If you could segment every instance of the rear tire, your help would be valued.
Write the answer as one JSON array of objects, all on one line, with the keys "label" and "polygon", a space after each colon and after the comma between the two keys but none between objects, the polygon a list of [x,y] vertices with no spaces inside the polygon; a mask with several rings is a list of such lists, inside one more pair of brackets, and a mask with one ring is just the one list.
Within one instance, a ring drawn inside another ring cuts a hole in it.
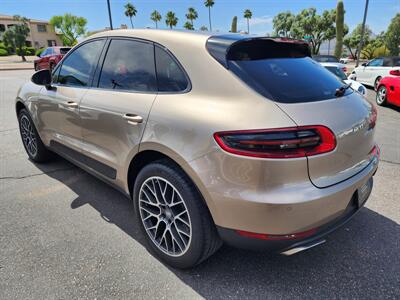
[{"label": "rear tire", "polygon": [[28,112],[26,109],[22,109],[18,114],[19,127],[20,131],[21,138],[25,149],[30,159],[34,161],[39,163],[48,161],[52,157],[52,153],[46,148],[42,141]]},{"label": "rear tire", "polygon": [[200,194],[190,179],[179,167],[169,160],[160,160],[145,166],[139,173],[135,181],[133,195],[136,215],[141,229],[151,250],[163,261],[172,267],[184,269],[192,267],[202,262],[218,250],[222,243],[218,235],[210,214]]},{"label": "rear tire", "polygon": [[382,106],[386,105],[387,101],[387,88],[383,85],[381,86],[380,86],[376,94],[376,103],[381,106]]},{"label": "rear tire", "polygon": [[377,77],[374,83],[374,90],[377,91],[377,89],[378,89],[381,78],[382,77]]}]

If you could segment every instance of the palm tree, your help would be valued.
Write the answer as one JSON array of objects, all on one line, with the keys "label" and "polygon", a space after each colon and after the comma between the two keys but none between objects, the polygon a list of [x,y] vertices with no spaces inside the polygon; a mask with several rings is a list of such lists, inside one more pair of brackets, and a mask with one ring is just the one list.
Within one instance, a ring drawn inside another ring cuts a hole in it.
[{"label": "palm tree", "polygon": [[131,25],[132,29],[133,27],[132,17],[136,16],[137,11],[135,7],[132,3],[128,2],[124,7],[125,7],[125,16],[126,16],[130,18]]},{"label": "palm tree", "polygon": [[248,31],[246,32],[250,33],[249,28],[249,19],[253,18],[252,17],[252,12],[248,9],[247,8],[244,12],[244,18],[248,19],[247,20],[247,25]]},{"label": "palm tree", "polygon": [[188,30],[194,30],[193,24],[191,22],[187,21],[186,21],[183,27]]},{"label": "palm tree", "polygon": [[178,18],[176,17],[174,12],[170,11],[168,12],[167,13],[165,19],[166,25],[170,27],[171,30],[174,26],[176,26],[178,22]]},{"label": "palm tree", "polygon": [[187,12],[186,17],[189,21],[190,19],[190,22],[193,28],[193,20],[197,19],[198,18],[198,14],[196,10],[192,7],[191,7],[189,8],[188,9],[188,14]]},{"label": "palm tree", "polygon": [[215,3],[215,1],[211,0],[205,0],[204,3],[204,5],[208,8],[209,12],[209,19],[210,31],[212,31],[211,20],[211,8]]},{"label": "palm tree", "polygon": [[154,10],[151,14],[151,20],[155,22],[156,28],[158,28],[158,22],[161,21],[162,17],[160,13],[156,10]]}]

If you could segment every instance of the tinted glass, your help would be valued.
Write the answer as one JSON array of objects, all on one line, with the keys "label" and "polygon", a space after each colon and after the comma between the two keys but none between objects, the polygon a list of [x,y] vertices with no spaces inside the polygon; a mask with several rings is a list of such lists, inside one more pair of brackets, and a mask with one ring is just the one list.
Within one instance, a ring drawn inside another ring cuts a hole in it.
[{"label": "tinted glass", "polygon": [[106,56],[102,69],[99,82],[99,87],[101,88],[121,90],[127,90],[143,92],[149,92],[156,91],[155,65],[154,62],[154,46],[149,43],[120,39],[122,40],[112,40],[108,50]]},{"label": "tinted glass", "polygon": [[97,40],[84,44],[78,48],[65,59],[62,65],[57,81],[59,84],[73,86],[80,86],[82,87],[87,86],[90,84],[89,80],[95,68],[105,40]]},{"label": "tinted glass", "polygon": [[323,55],[319,56],[315,56],[312,58],[318,62],[339,62],[339,60],[334,56],[324,55],[326,56]]},{"label": "tinted glass", "polygon": [[[293,103],[319,101],[334,98],[337,89],[343,86],[343,82],[330,72],[309,57],[304,57],[300,58],[279,58],[256,60],[242,60],[229,62],[229,68],[256,91],[269,98],[278,102],[289,103]],[[352,92],[351,89],[347,89],[343,95],[347,95]]]},{"label": "tinted glass", "polygon": [[368,66],[382,66],[383,64],[383,58],[378,58],[376,59],[375,59],[368,63]]},{"label": "tinted glass", "polygon": [[400,66],[400,57],[394,57],[393,60],[393,66]]},{"label": "tinted glass", "polygon": [[343,70],[337,67],[331,66],[327,66],[324,68],[328,69],[328,70],[339,78],[343,80],[346,80],[347,78],[346,74],[343,71]]},{"label": "tinted glass", "polygon": [[171,56],[171,55],[164,50],[159,47],[155,48],[156,63],[158,86],[158,90],[162,92],[173,92],[184,91],[188,86],[188,82],[187,78],[185,74],[178,64]]}]

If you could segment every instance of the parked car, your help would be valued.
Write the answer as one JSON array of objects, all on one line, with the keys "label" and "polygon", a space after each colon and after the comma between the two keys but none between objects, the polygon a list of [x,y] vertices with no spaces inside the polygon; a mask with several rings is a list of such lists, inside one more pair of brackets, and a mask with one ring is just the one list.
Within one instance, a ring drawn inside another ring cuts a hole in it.
[{"label": "parked car", "polygon": [[159,30],[114,30],[93,35],[73,48],[51,74],[48,70],[39,70],[19,92],[15,103],[23,144],[31,161],[41,163],[49,159],[52,150],[120,190],[132,200],[140,229],[153,252],[169,265],[181,268],[191,267],[203,261],[217,250],[223,242],[248,249],[264,249],[290,255],[323,243],[326,235],[350,219],[364,204],[370,194],[379,158],[379,149],[374,139],[377,114],[375,108],[331,73],[312,60],[308,44],[302,41],[231,34],[217,34]]},{"label": "parked car", "polygon": [[389,103],[400,107],[400,69],[398,70],[392,70],[388,73],[392,76],[383,77],[380,81],[377,89],[376,100],[377,105],[385,105]]},{"label": "parked car", "polygon": [[366,85],[374,87],[375,90],[377,90],[380,81],[383,77],[388,76],[391,70],[396,70],[400,69],[400,56],[395,56],[391,57],[379,57],[372,60],[367,63],[364,63],[360,66],[354,69],[352,73],[352,78]]},{"label": "parked car", "polygon": [[345,83],[350,84],[351,88],[366,97],[367,95],[367,90],[365,86],[358,82],[348,78],[341,68],[336,65],[337,64],[331,63],[321,63],[322,67],[323,66],[332,73],[345,82]]},{"label": "parked car", "polygon": [[315,55],[313,56],[312,56],[314,60],[320,63],[329,63],[334,64],[341,69],[346,73],[347,72],[347,68],[344,63],[340,62],[339,61],[335,56],[331,55]]},{"label": "parked car", "polygon": [[52,71],[54,68],[58,63],[71,48],[69,47],[48,47],[40,54],[38,59],[35,59],[34,63],[34,67],[37,72],[37,70],[46,69]]}]

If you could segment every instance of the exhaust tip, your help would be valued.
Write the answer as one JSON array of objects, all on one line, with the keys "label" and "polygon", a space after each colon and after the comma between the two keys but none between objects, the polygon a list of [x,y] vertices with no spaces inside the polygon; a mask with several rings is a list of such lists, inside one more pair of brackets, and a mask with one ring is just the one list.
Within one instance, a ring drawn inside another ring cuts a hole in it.
[{"label": "exhaust tip", "polygon": [[283,252],[281,252],[282,255],[289,256],[293,255],[300,252],[304,251],[322,244],[326,242],[326,240],[320,240],[313,242],[300,246],[292,248]]}]

